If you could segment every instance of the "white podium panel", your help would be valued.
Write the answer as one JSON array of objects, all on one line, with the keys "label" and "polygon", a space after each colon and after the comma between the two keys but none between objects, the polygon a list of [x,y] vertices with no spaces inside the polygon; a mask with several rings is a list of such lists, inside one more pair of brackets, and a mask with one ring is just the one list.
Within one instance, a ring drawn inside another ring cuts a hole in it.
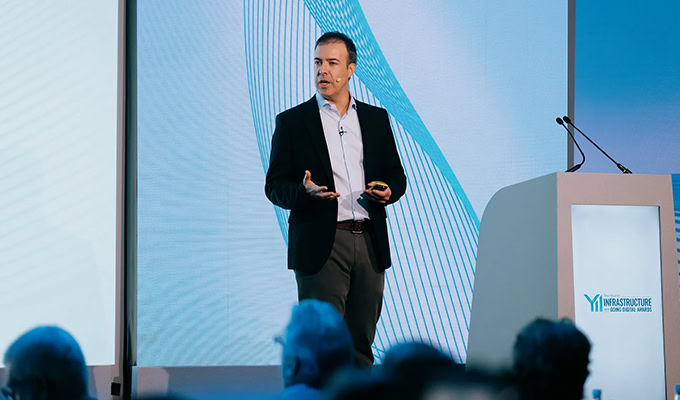
[{"label": "white podium panel", "polygon": [[680,384],[680,296],[671,181],[669,176],[654,175],[592,174],[556,173],[507,187],[497,192],[488,204],[481,222],[468,345],[468,365],[510,366],[515,335],[525,325],[537,317],[553,319],[570,318],[583,330],[592,343],[590,374],[584,393],[589,400],[592,388],[602,389],[605,399],[673,399],[675,384]]},{"label": "white podium panel", "polygon": [[621,399],[664,399],[665,393],[664,358],[659,207],[653,206],[592,205],[571,205],[575,315],[575,324],[586,333],[592,343],[590,372],[585,391],[587,399],[593,389],[602,389],[604,398]]}]

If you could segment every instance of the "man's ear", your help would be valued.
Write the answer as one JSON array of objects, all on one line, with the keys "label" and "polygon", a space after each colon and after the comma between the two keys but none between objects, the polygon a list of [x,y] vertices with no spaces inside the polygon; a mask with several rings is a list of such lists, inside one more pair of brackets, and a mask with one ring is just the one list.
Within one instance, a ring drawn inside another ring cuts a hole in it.
[{"label": "man's ear", "polygon": [[300,360],[296,357],[294,357],[292,361],[293,363],[292,370],[293,376],[297,376],[300,370],[300,366],[301,366]]},{"label": "man's ear", "polygon": [[348,67],[349,71],[349,74],[347,79],[350,80],[352,76],[356,70],[356,64],[354,63],[350,63]]},{"label": "man's ear", "polygon": [[282,365],[282,374],[284,377],[284,383],[290,382],[295,377],[298,375],[300,368],[300,361],[298,357],[292,356],[288,356],[283,358]]}]

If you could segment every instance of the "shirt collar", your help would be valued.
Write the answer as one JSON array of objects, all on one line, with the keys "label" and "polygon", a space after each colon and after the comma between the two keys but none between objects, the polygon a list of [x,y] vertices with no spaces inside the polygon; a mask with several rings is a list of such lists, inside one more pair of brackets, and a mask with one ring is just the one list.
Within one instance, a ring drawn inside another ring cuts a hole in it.
[{"label": "shirt collar", "polygon": [[[317,92],[316,92],[315,96],[318,106],[320,110],[324,107],[328,106],[330,108],[335,107],[334,105],[329,102],[321,95]],[[353,97],[350,92],[350,100],[348,110],[352,109],[356,110],[356,103],[354,97]]]}]

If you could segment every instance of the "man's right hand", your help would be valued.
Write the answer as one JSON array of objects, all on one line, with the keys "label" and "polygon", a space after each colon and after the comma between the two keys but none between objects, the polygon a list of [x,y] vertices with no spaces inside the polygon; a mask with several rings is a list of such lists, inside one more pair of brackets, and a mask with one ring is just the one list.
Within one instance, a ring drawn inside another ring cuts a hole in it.
[{"label": "man's right hand", "polygon": [[311,179],[311,173],[309,170],[305,170],[305,175],[302,183],[306,190],[307,194],[315,198],[320,199],[336,199],[341,196],[339,193],[333,192],[329,192],[327,186],[319,186],[314,183]]}]

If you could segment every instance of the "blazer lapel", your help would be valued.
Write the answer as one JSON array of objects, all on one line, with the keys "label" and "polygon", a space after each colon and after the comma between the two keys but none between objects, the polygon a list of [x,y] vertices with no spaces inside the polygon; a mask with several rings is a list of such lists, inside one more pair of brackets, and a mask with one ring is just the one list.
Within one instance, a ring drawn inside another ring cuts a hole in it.
[{"label": "blazer lapel", "polygon": [[363,164],[365,183],[367,184],[373,179],[375,168],[372,162],[375,161],[376,148],[374,142],[375,132],[373,132],[373,127],[372,120],[366,113],[366,108],[364,103],[360,102],[355,99],[357,114],[361,130],[362,138],[364,160]]},{"label": "blazer lapel", "polygon": [[319,156],[324,170],[327,176],[329,184],[329,189],[332,185],[334,191],[334,182],[332,168],[327,144],[324,133],[317,102],[314,95],[310,100],[306,102],[306,115],[305,120],[309,133],[310,140]]}]

